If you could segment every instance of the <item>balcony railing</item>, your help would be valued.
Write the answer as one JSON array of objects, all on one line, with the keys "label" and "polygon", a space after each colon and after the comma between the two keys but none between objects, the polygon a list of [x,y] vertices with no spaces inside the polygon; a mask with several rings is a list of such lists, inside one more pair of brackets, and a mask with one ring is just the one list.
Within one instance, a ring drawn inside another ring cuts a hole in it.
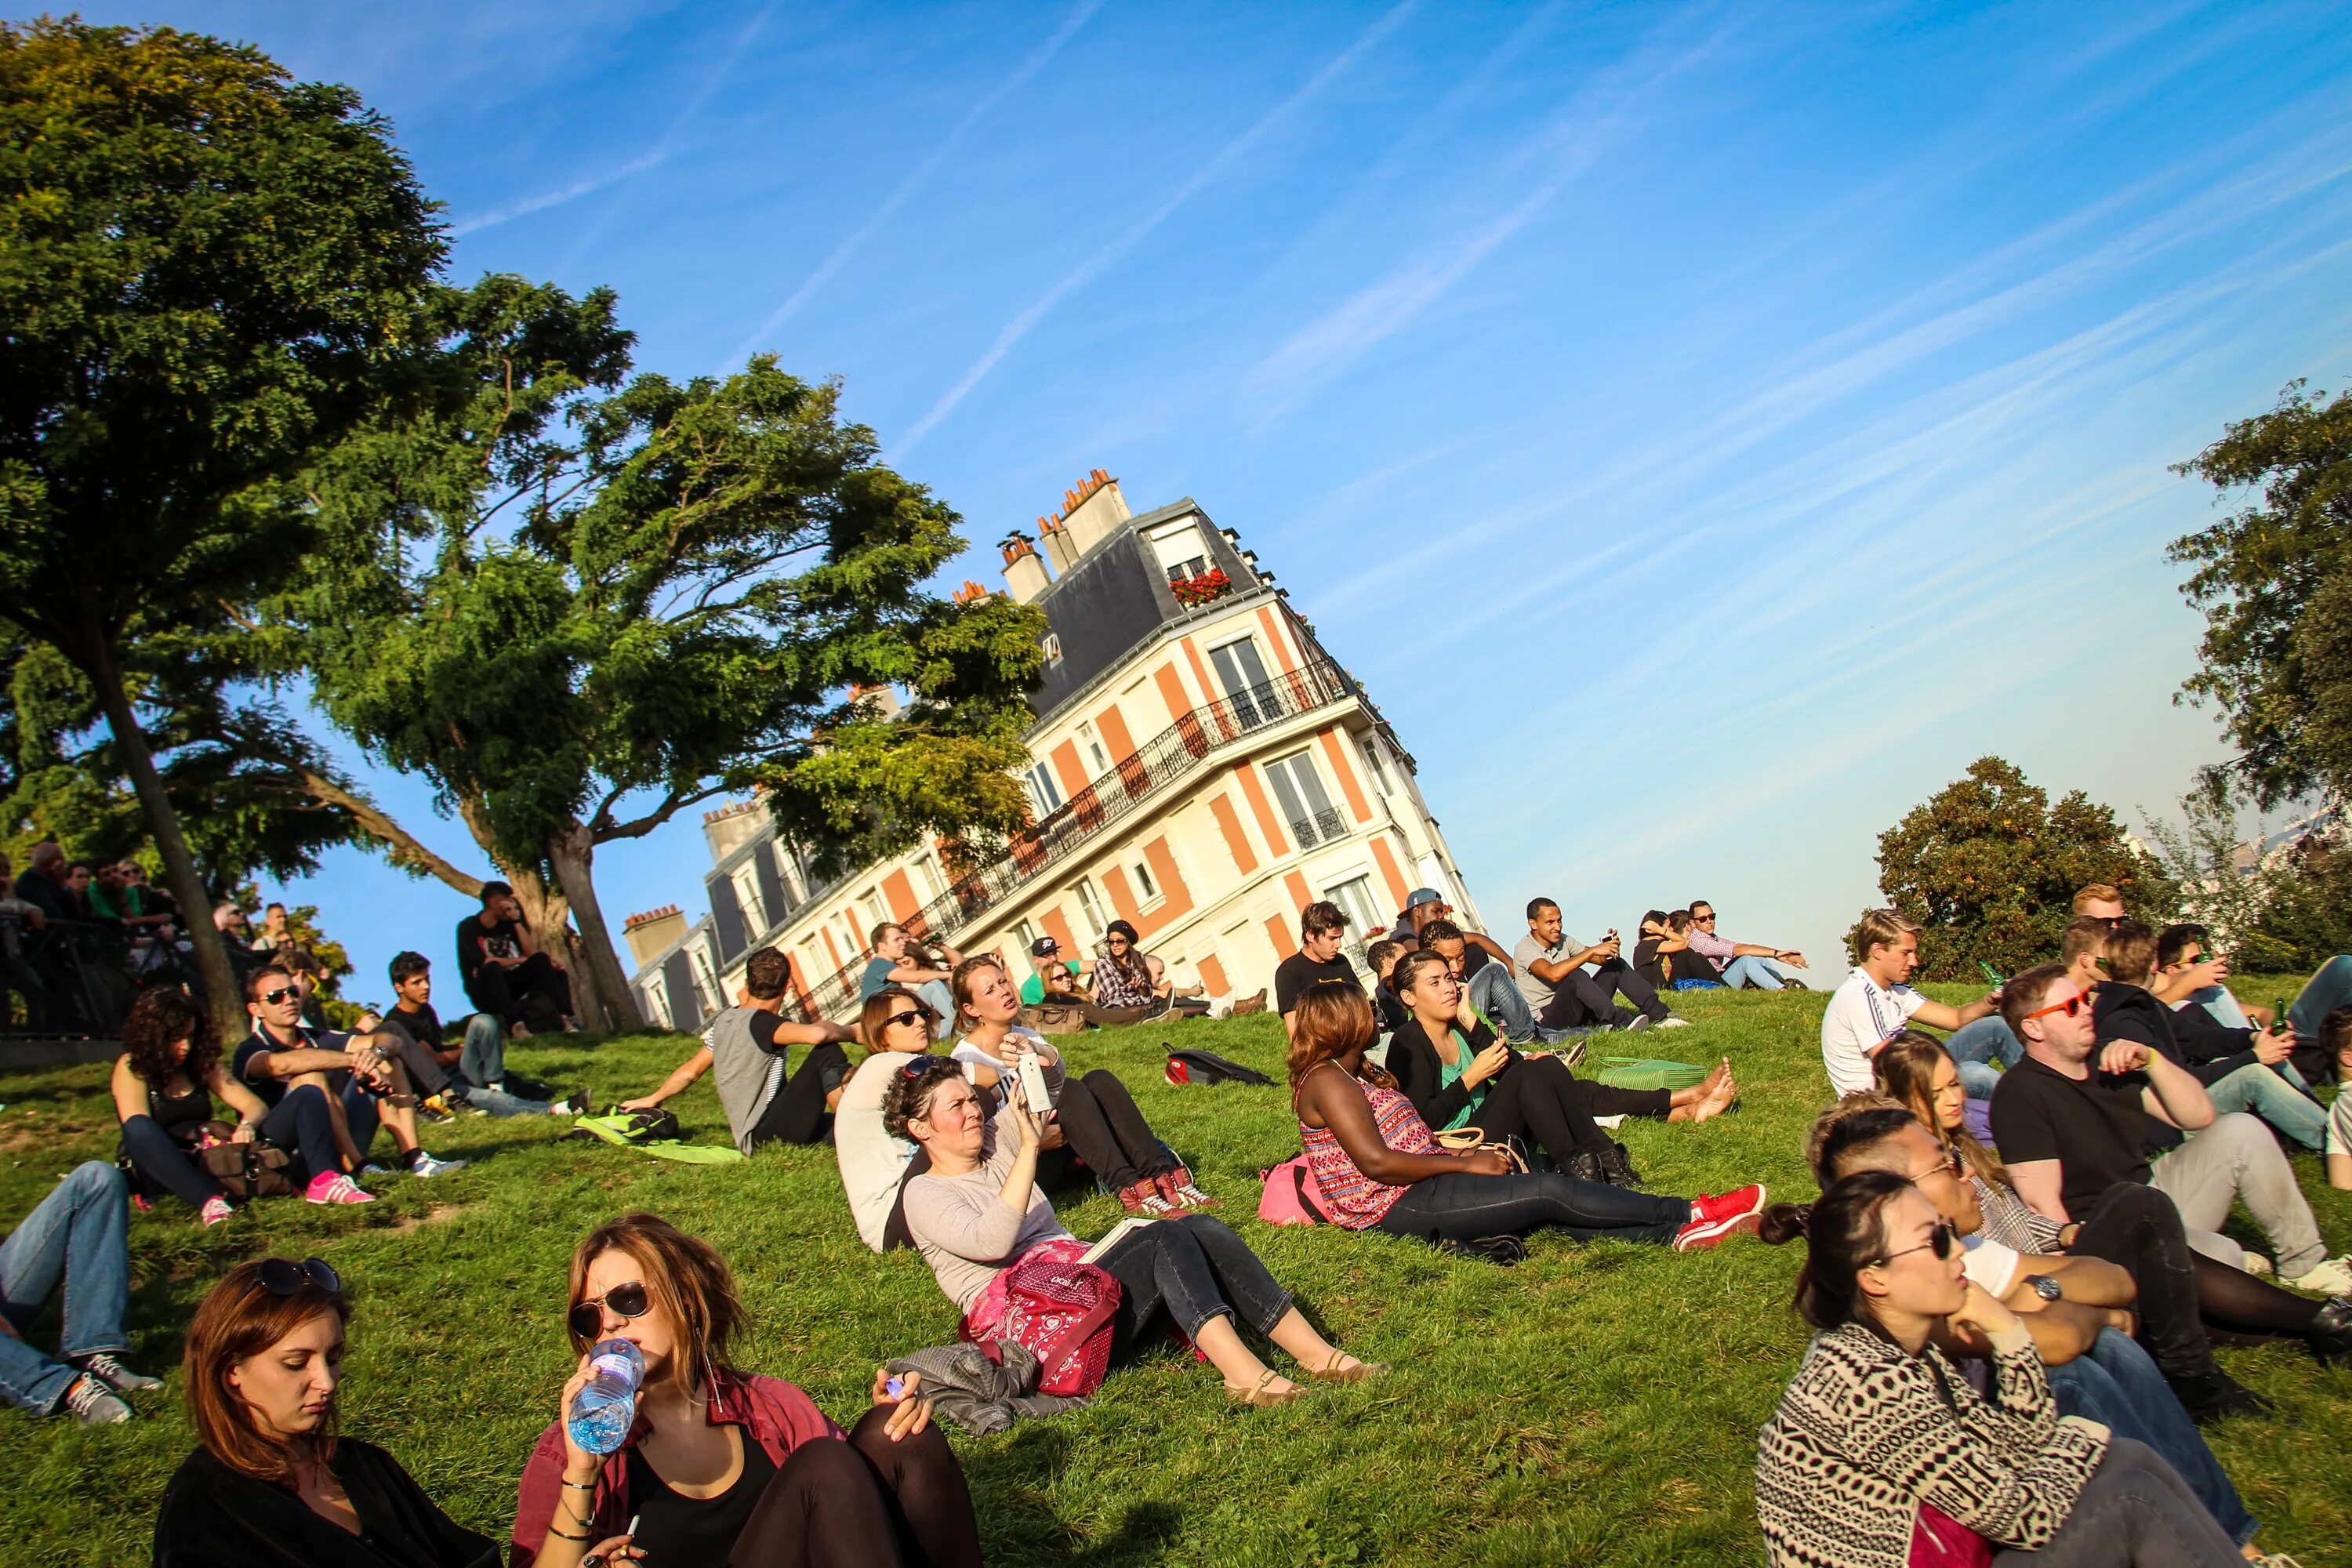
[{"label": "balcony railing", "polygon": [[[986,867],[963,877],[904,924],[916,936],[934,941],[946,940],[1135,813],[1149,797],[1204,764],[1213,755],[1268,725],[1340,701],[1357,693],[1355,683],[1332,662],[1325,659],[1277,676],[1257,686],[1192,710],[1100,775],[1059,808],[1012,841],[1004,854]],[[812,1017],[839,1014],[856,1002],[867,955],[862,955],[809,989],[803,1011]],[[1347,831],[1337,810],[1326,810],[1291,826],[1303,848]]]}]

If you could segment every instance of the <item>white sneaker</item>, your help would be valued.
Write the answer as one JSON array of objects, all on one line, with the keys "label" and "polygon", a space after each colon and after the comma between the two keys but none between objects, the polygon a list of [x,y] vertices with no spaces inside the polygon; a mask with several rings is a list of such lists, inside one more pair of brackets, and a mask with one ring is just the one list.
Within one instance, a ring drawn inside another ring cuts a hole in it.
[{"label": "white sneaker", "polygon": [[2282,1277],[2283,1283],[2296,1289],[2330,1297],[2352,1294],[2352,1259],[2336,1258],[2323,1259],[2311,1269],[2299,1276]]},{"label": "white sneaker", "polygon": [[2259,1277],[2269,1277],[2274,1272],[2270,1259],[2260,1255],[2245,1253],[2242,1259],[2242,1271]]},{"label": "white sneaker", "polygon": [[438,1160],[420,1149],[415,1159],[407,1168],[408,1173],[418,1178],[429,1178],[463,1169],[467,1163],[464,1160]]},{"label": "white sneaker", "polygon": [[1657,1022],[1655,1027],[1665,1029],[1691,1026],[1691,1020],[1678,1016],[1671,1016]]}]

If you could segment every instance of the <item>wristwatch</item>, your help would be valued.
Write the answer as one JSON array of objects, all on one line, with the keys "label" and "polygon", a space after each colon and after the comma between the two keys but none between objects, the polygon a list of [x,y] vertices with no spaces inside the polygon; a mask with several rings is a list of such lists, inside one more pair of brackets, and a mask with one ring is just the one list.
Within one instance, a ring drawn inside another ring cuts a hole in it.
[{"label": "wristwatch", "polygon": [[2047,1275],[2037,1274],[2026,1276],[2025,1282],[2032,1288],[2037,1295],[2044,1301],[2057,1301],[2063,1299],[2063,1286],[2057,1279]]}]

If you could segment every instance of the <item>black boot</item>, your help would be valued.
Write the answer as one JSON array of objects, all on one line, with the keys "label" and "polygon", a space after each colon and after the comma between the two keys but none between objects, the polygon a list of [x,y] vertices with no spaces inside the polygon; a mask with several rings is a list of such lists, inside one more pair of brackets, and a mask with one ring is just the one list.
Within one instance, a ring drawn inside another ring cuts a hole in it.
[{"label": "black boot", "polygon": [[1587,1151],[1578,1151],[1569,1156],[1564,1173],[1576,1180],[1596,1183],[1605,1183],[1609,1181],[1600,1155]]},{"label": "black boot", "polygon": [[2230,1415],[2263,1415],[2272,1413],[2272,1404],[2240,1384],[2218,1368],[2212,1373],[2179,1382],[2172,1385],[2184,1408],[2197,1424],[2203,1426]]},{"label": "black boot", "polygon": [[2323,1305],[2305,1331],[2305,1337],[2314,1353],[2324,1363],[2352,1365],[2352,1300],[2335,1297]]},{"label": "black boot", "polygon": [[1603,1179],[1612,1184],[1628,1188],[1637,1188],[1643,1184],[1631,1163],[1629,1154],[1622,1144],[1612,1141],[1607,1151],[1598,1157]]}]

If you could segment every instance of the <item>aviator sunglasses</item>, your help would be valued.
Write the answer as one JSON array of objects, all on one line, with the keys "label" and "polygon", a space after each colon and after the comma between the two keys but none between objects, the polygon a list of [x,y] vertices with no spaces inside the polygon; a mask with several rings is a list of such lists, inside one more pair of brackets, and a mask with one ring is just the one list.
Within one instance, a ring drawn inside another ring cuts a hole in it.
[{"label": "aviator sunglasses", "polygon": [[602,1297],[584,1300],[571,1309],[567,1316],[568,1326],[576,1339],[595,1340],[603,1326],[603,1309],[608,1308],[618,1316],[631,1320],[642,1317],[650,1310],[650,1300],[646,1286],[642,1281],[630,1281],[615,1287]]},{"label": "aviator sunglasses", "polygon": [[1950,1258],[1958,1239],[1958,1232],[1949,1221],[1939,1221],[1931,1233],[1929,1242],[1887,1254],[1874,1261],[1876,1265],[1890,1264],[1896,1259],[1917,1251],[1931,1250],[1938,1260]]}]

